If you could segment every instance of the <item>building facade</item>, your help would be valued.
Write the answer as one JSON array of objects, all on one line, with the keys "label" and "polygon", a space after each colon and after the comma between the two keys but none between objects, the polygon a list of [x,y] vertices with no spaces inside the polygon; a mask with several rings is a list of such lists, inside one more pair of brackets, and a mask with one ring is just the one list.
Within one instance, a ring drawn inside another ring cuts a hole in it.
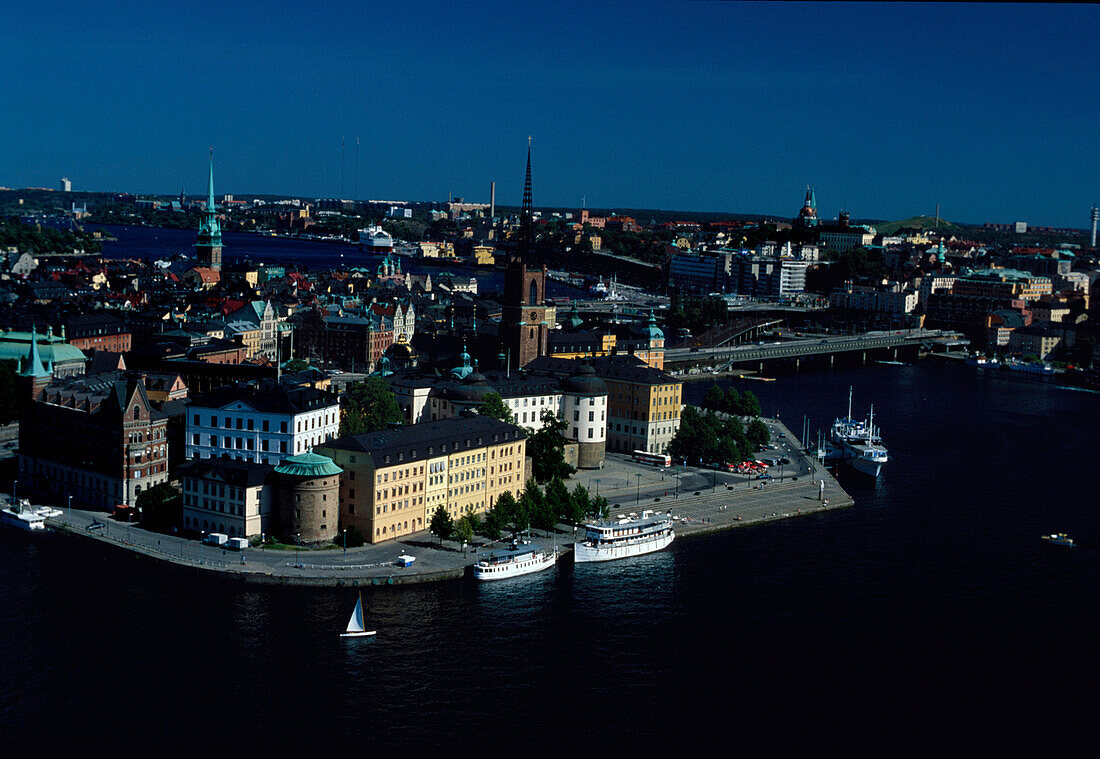
[{"label": "building facade", "polygon": [[273,465],[220,457],[211,459],[196,459],[183,465],[180,472],[183,489],[183,526],[185,530],[199,532],[218,532],[234,537],[253,537],[273,534],[275,522],[274,488],[270,487],[273,471]]},{"label": "building facade", "polygon": [[308,387],[287,387],[268,380],[252,385],[225,386],[193,398],[187,412],[186,455],[188,459],[208,459],[221,456],[259,463],[278,464],[286,457],[301,454],[337,436],[340,422],[339,398],[332,393]]},{"label": "building facade", "polygon": [[526,432],[517,427],[488,417],[474,416],[440,420],[372,433],[342,437],[318,447],[316,452],[332,459],[342,470],[340,492],[340,517],[342,526],[355,526],[372,544],[397,539],[426,529],[436,509],[443,506],[455,521],[468,513],[485,513],[505,490],[518,497],[525,483]]}]

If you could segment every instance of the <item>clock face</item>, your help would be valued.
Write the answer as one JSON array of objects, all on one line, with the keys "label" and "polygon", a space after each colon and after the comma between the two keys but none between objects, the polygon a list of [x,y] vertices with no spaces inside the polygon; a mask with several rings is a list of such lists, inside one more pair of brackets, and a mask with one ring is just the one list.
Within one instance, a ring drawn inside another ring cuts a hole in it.
[{"label": "clock face", "polygon": [[531,312],[530,317],[531,320],[534,321],[538,318],[536,312]]}]

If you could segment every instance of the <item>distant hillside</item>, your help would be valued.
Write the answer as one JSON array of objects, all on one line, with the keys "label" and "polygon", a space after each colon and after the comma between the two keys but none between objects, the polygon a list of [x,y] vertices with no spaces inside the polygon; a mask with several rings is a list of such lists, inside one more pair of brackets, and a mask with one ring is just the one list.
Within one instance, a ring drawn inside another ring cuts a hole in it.
[{"label": "distant hillside", "polygon": [[938,225],[935,217],[921,215],[898,221],[874,223],[874,227],[879,234],[892,235],[901,229],[932,230],[944,233],[957,234],[965,232],[965,228],[940,218]]}]

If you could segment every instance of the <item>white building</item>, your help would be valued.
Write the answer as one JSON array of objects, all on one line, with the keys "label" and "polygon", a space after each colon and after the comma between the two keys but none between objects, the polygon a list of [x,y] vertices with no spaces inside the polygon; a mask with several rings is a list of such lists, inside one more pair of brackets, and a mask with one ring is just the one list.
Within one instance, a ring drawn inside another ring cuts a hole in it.
[{"label": "white building", "polygon": [[234,459],[259,463],[276,464],[286,457],[306,452],[318,445],[338,436],[340,421],[339,397],[326,391],[300,387],[288,388],[269,383],[259,387],[230,385],[194,398],[187,411],[186,459],[207,459],[224,455]]}]

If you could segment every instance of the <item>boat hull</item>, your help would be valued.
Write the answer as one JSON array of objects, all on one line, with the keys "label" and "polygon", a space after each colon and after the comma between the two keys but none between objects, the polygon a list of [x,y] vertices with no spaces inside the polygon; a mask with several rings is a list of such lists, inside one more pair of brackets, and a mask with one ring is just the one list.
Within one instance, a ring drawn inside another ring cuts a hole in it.
[{"label": "boat hull", "polygon": [[376,631],[364,631],[360,632],[345,632],[340,635],[341,638],[350,638],[371,637],[376,635]]},{"label": "boat hull", "polygon": [[40,534],[46,531],[45,517],[41,515],[37,514],[16,513],[9,509],[4,509],[0,511],[0,524],[5,525],[24,532]]},{"label": "boat hull", "polygon": [[574,562],[579,563],[598,562],[614,560],[647,554],[664,549],[672,542],[675,536],[673,531],[666,534],[635,542],[616,544],[599,548],[591,546],[586,543],[574,543]]},{"label": "boat hull", "polygon": [[882,462],[876,461],[870,461],[862,458],[855,457],[845,460],[849,465],[858,472],[876,478],[881,474]]}]

